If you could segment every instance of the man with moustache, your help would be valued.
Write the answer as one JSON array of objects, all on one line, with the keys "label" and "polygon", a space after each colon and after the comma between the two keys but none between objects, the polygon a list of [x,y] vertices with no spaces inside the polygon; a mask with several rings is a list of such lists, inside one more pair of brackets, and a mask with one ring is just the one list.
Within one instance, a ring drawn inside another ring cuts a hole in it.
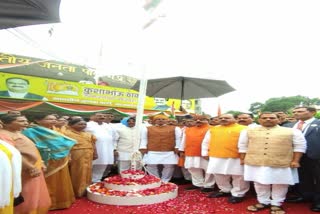
[{"label": "man with moustache", "polygon": [[220,121],[220,125],[212,127],[208,130],[202,143],[202,156],[210,161],[209,162],[207,172],[208,173],[214,174],[215,179],[220,191],[216,193],[212,193],[207,197],[212,198],[226,197],[230,196],[228,200],[231,203],[238,203],[242,201],[246,193],[249,189],[249,182],[243,180],[243,166],[240,165],[240,155],[238,151],[238,139],[241,131],[247,128],[247,127],[236,123],[235,117],[231,114],[223,114],[219,117]]},{"label": "man with moustache", "polygon": [[289,186],[298,183],[298,177],[297,168],[300,166],[299,161],[306,148],[306,142],[301,132],[292,128],[282,127],[278,125],[280,120],[277,114],[269,112],[264,112],[259,115],[259,122],[260,126],[246,129],[241,132],[238,145],[240,154],[241,164],[244,164],[244,179],[247,181],[253,181],[257,197],[259,203],[247,207],[247,211],[256,212],[270,207],[270,213],[286,213],[281,206],[286,196]]},{"label": "man with moustache", "polygon": [[96,147],[98,158],[93,161],[92,174],[92,182],[100,182],[103,177],[105,171],[110,171],[114,163],[114,145],[116,145],[116,140],[118,137],[116,132],[111,125],[105,123],[106,119],[106,115],[102,113],[97,113],[92,115],[89,121],[85,130],[93,134],[97,139],[96,143]]},{"label": "man with moustache", "polygon": [[187,127],[184,132],[179,150],[180,156],[185,157],[185,167],[190,173],[192,177],[192,186],[185,188],[185,190],[190,190],[201,189],[202,192],[212,192],[215,182],[213,174],[207,174],[206,172],[208,164],[208,160],[204,159],[201,155],[201,147],[202,141],[206,133],[210,127],[208,123],[208,118],[202,115],[196,115],[193,119],[195,122],[195,126],[191,127]]},{"label": "man with moustache", "polygon": [[164,182],[169,182],[173,175],[175,167],[178,162],[178,149],[180,144],[181,136],[181,130],[179,127],[171,126],[167,125],[168,117],[164,115],[160,114],[153,117],[154,126],[143,127],[142,132],[140,148],[140,152],[144,155],[143,160],[146,165],[148,172],[159,178]]}]

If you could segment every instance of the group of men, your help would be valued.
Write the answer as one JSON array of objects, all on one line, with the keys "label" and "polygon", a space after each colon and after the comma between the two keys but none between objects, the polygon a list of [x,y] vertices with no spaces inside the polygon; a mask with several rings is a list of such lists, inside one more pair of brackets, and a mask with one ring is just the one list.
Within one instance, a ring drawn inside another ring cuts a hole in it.
[{"label": "group of men", "polygon": [[[179,127],[172,123],[168,123],[168,118],[164,114],[157,115],[152,118],[152,123],[142,127],[141,134],[140,151],[143,155],[143,161],[148,172],[160,178],[165,182],[170,181],[172,177],[179,158],[185,158],[184,166],[191,175],[193,185],[186,190],[194,190],[198,189],[204,192],[213,192],[215,184],[219,188],[218,192],[209,193],[208,198],[228,197],[229,203],[238,203],[243,201],[250,187],[250,182],[253,182],[257,197],[258,203],[247,207],[248,211],[255,212],[269,208],[271,213],[285,213],[282,205],[285,200],[289,186],[295,185],[295,198],[287,198],[287,202],[295,202],[312,199],[311,211],[320,212],[320,132],[319,128],[320,120],[314,118],[317,109],[310,107],[298,107],[293,110],[293,114],[297,121],[289,123],[281,120],[281,114],[274,112],[264,112],[259,115],[258,124],[253,122],[253,117],[249,114],[241,114],[236,117],[231,114],[223,114],[211,121],[205,116],[197,115],[185,120],[186,127]],[[114,161],[114,150],[118,155],[117,146],[117,140],[120,132],[110,124],[111,118],[102,114],[95,114],[88,123],[87,130],[95,134],[98,139],[97,143],[98,157],[93,164],[93,182],[99,181],[106,173]],[[122,134],[127,135],[122,148],[126,148],[124,161],[130,162],[130,156],[134,151],[132,146],[127,147],[132,141],[129,136],[135,136],[136,132],[132,132],[135,121],[131,121],[131,125]],[[130,163],[120,169],[122,170],[129,167]],[[105,137],[108,129],[109,137]]]},{"label": "group of men", "polygon": [[[254,212],[268,208],[271,213],[285,213],[282,205],[286,198],[289,186],[297,185],[295,193],[300,194],[293,199],[287,198],[288,203],[300,200],[312,199],[311,211],[320,212],[319,169],[320,136],[319,127],[320,121],[314,118],[317,109],[310,107],[298,107],[293,110],[293,114],[297,122],[285,122],[279,112],[264,112],[259,115],[258,124],[253,122],[253,117],[249,114],[239,114],[236,119],[232,114],[224,114],[219,116],[219,125],[208,126],[209,119],[203,116],[196,116],[192,119],[195,125],[183,129],[181,136],[181,141],[179,145],[179,131],[166,124],[166,117],[155,118],[155,126],[146,128],[141,146],[141,150],[145,157],[147,168],[151,172],[168,182],[175,162],[178,154],[186,158],[184,166],[191,174],[193,186],[186,189],[199,189],[203,192],[212,192],[215,183],[220,190],[207,195],[211,198],[229,197],[228,202],[233,203],[238,203],[242,201],[250,187],[250,182],[253,182],[257,197],[258,203],[247,207],[248,211]],[[159,175],[159,164],[164,164],[162,174]]]}]

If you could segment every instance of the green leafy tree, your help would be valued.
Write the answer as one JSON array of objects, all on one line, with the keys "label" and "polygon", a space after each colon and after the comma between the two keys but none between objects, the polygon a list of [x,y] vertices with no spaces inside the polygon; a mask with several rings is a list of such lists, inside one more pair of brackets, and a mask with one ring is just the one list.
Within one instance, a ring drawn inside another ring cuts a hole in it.
[{"label": "green leafy tree", "polygon": [[250,107],[249,111],[256,115],[259,113],[264,106],[264,104],[260,102],[254,102],[256,103],[252,103],[250,106]]},{"label": "green leafy tree", "polygon": [[[289,112],[295,107],[301,105],[307,106],[318,105],[320,104],[320,99],[318,98],[312,98],[312,99],[305,96],[301,96],[300,95],[296,96],[286,97],[271,98],[267,100],[264,104],[260,103],[256,102],[251,104],[251,108],[249,110],[255,114],[256,114],[260,111],[282,111]],[[260,104],[260,108],[259,109],[259,104]]]}]

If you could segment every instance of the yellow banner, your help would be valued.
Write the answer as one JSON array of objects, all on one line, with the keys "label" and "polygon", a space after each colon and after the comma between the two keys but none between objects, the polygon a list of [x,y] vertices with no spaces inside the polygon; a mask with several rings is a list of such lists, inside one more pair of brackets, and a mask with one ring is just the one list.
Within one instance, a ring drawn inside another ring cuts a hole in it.
[{"label": "yellow banner", "polygon": [[[60,80],[48,79],[0,72],[0,97],[5,98],[31,100],[39,100],[43,101],[67,103],[91,105],[102,106],[106,106],[114,108],[127,108],[136,109],[138,101],[138,92],[128,89],[80,83]],[[144,109],[149,110],[170,111],[173,103],[175,109],[178,110],[181,103],[181,101],[176,99],[171,99],[146,97]],[[195,106],[195,99],[190,100],[183,100],[182,103],[183,107],[189,112],[194,112]]]}]

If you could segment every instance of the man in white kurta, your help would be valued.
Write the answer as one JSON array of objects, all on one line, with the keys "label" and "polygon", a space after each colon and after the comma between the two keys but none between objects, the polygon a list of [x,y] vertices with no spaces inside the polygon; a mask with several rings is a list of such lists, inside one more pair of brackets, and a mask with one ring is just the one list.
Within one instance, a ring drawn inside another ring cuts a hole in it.
[{"label": "man in white kurta", "polygon": [[208,195],[209,198],[225,197],[230,196],[228,200],[231,203],[238,203],[242,201],[246,193],[249,189],[249,182],[244,181],[243,176],[243,166],[240,165],[240,155],[238,151],[238,140],[241,130],[242,130],[248,127],[237,124],[233,114],[224,114],[220,116],[219,115],[220,125],[211,127],[206,134],[202,143],[202,151],[201,153],[203,157],[209,159],[209,165],[208,163],[207,173],[215,174],[214,175],[217,185],[221,191]]},{"label": "man in white kurta", "polygon": [[299,161],[306,148],[306,142],[301,131],[290,128],[281,127],[278,125],[279,119],[275,113],[262,113],[259,117],[259,122],[262,126],[250,128],[241,132],[238,143],[239,151],[241,154],[241,163],[244,164],[244,179],[247,181],[253,181],[255,189],[257,193],[258,204],[249,206],[247,209],[254,212],[271,206],[271,212],[278,210],[278,212],[283,211],[282,204],[285,199],[288,188],[289,185],[293,185],[298,182],[298,178],[297,167],[299,167]]},{"label": "man in white kurta", "polygon": [[143,160],[146,165],[148,172],[160,178],[164,182],[169,182],[174,172],[175,166],[178,162],[178,149],[180,144],[181,136],[181,129],[178,127],[168,126],[166,125],[168,118],[164,115],[161,114],[154,116],[153,120],[155,124],[155,126],[143,127],[142,132],[140,148],[141,153],[144,154]]},{"label": "man in white kurta", "polygon": [[100,182],[103,176],[105,170],[110,170],[114,162],[114,145],[116,144],[117,134],[114,128],[109,124],[103,122],[106,116],[102,113],[97,113],[91,117],[91,121],[88,122],[85,130],[93,134],[97,139],[96,143],[96,147],[98,158],[93,161],[92,176],[92,182]]},{"label": "man in white kurta", "polygon": [[134,117],[128,118],[124,118],[121,122],[123,125],[116,128],[117,134],[118,132],[118,137],[115,149],[116,150],[118,169],[119,172],[130,169],[131,167],[131,162],[132,156],[135,151],[134,150],[134,144],[137,140],[137,133],[135,125],[135,119]]}]

